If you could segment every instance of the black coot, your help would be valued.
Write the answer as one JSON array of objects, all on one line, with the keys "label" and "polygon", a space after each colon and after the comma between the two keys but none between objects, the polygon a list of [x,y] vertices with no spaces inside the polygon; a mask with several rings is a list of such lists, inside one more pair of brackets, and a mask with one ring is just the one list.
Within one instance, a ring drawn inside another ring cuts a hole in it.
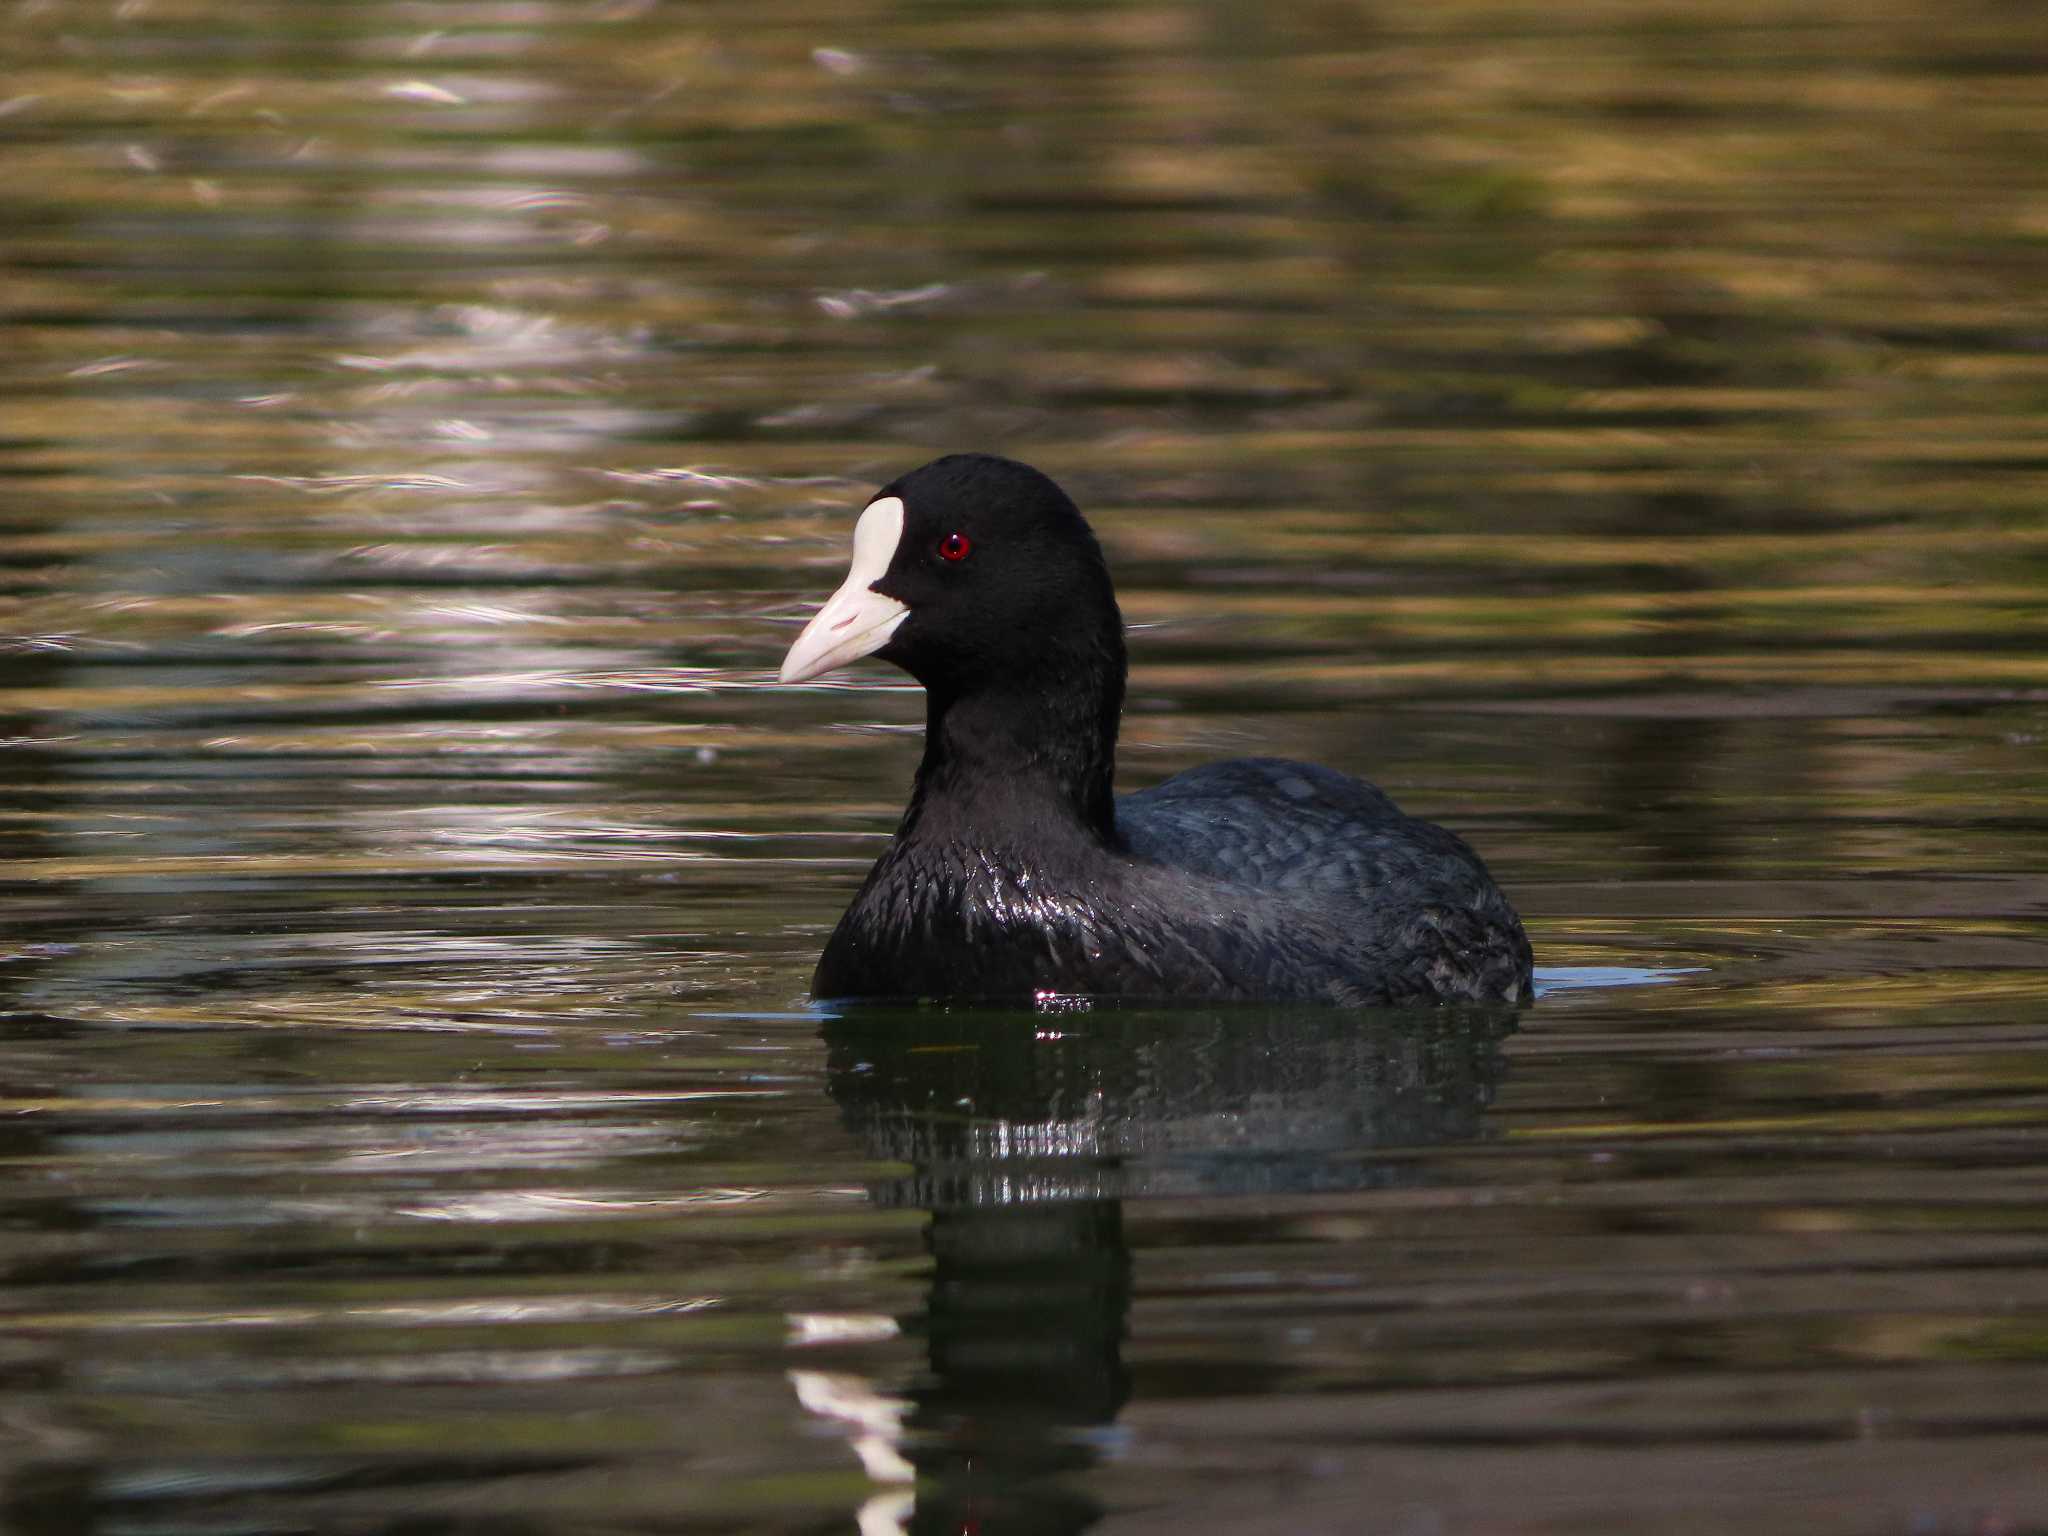
[{"label": "black coot", "polygon": [[1020,463],[986,455],[950,455],[885,485],[858,518],[848,577],[796,640],[780,670],[783,682],[807,681],[866,654],[898,664],[925,687],[929,712],[923,759],[900,828],[828,941],[812,984],[816,996],[1028,1003],[1071,994],[1137,1000],[1307,1000],[1355,1004],[1463,1001],[1523,1003],[1531,994],[1531,950],[1518,917],[1473,850],[1449,831],[1401,813],[1379,789],[1327,768],[1263,757],[1204,765],[1132,796],[1113,795],[1114,752],[1126,674],[1123,624],[1101,549],[1073,502],[1046,476]]}]

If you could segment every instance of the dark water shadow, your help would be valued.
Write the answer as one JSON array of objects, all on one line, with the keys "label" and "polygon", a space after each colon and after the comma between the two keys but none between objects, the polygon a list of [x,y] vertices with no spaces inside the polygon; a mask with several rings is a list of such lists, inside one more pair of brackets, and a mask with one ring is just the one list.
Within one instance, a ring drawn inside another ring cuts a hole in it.
[{"label": "dark water shadow", "polygon": [[918,1479],[909,1532],[1075,1532],[1091,1526],[1103,1512],[1064,1480],[1097,1461],[1132,1388],[1123,1356],[1133,1289],[1127,1203],[1142,1197],[1266,1197],[1388,1186],[1427,1178],[1419,1162],[1375,1153],[1477,1138],[1503,1072],[1502,1042],[1517,1020],[1509,1009],[1368,1014],[1292,1008],[1062,1014],[863,1012],[827,1022],[828,1090],[866,1154],[908,1165],[908,1171],[870,1186],[878,1205],[928,1209],[931,1278],[925,1314],[900,1321],[925,1341],[929,1374],[911,1389],[902,1448]]}]

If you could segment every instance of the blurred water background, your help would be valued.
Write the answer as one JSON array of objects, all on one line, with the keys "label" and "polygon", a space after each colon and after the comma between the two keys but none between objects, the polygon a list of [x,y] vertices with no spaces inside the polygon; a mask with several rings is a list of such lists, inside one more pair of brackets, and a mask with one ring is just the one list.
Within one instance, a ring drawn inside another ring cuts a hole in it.
[{"label": "blurred water background", "polygon": [[[819,1532],[2015,1532],[2048,1530],[2048,613],[2048,23],[2034,0],[1046,3],[573,0],[18,0],[0,39],[0,1528],[33,1534]],[[793,691],[768,680],[797,623],[837,580],[866,490],[943,449],[1008,450],[1061,477],[1097,521],[1135,627],[1123,784],[1246,750],[1307,756],[1367,775],[1477,844],[1529,919],[1547,995],[1521,1018],[1184,1013],[830,1022],[803,995],[819,943],[895,821],[917,751],[920,699],[886,671]]]}]

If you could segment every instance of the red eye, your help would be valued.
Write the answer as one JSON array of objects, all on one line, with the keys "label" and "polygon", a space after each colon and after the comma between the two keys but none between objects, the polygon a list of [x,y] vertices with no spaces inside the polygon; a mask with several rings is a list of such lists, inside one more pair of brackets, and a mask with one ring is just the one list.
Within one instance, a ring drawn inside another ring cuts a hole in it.
[{"label": "red eye", "polygon": [[956,531],[948,534],[938,542],[937,551],[941,558],[950,562],[958,562],[964,560],[971,552],[973,544],[965,534]]}]

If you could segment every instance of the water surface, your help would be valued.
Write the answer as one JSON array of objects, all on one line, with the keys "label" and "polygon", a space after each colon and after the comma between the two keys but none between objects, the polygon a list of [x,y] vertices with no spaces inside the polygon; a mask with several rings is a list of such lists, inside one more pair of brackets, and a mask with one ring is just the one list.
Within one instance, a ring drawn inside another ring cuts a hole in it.
[{"label": "water surface", "polygon": [[[0,1527],[46,1533],[817,1531],[1966,1532],[2047,1529],[2048,1179],[2048,526],[2048,45],[2027,4],[1555,5],[370,4],[345,7],[137,0],[16,7],[0,65]],[[919,697],[881,669],[790,691],[769,684],[783,646],[837,577],[866,491],[938,451],[1008,450],[1057,474],[1097,522],[1135,630],[1123,786],[1232,752],[1297,754],[1365,774],[1477,844],[1530,921],[1546,995],[1523,1015],[1225,1012],[828,1018],[804,999],[821,940],[894,823],[918,749]]]}]

